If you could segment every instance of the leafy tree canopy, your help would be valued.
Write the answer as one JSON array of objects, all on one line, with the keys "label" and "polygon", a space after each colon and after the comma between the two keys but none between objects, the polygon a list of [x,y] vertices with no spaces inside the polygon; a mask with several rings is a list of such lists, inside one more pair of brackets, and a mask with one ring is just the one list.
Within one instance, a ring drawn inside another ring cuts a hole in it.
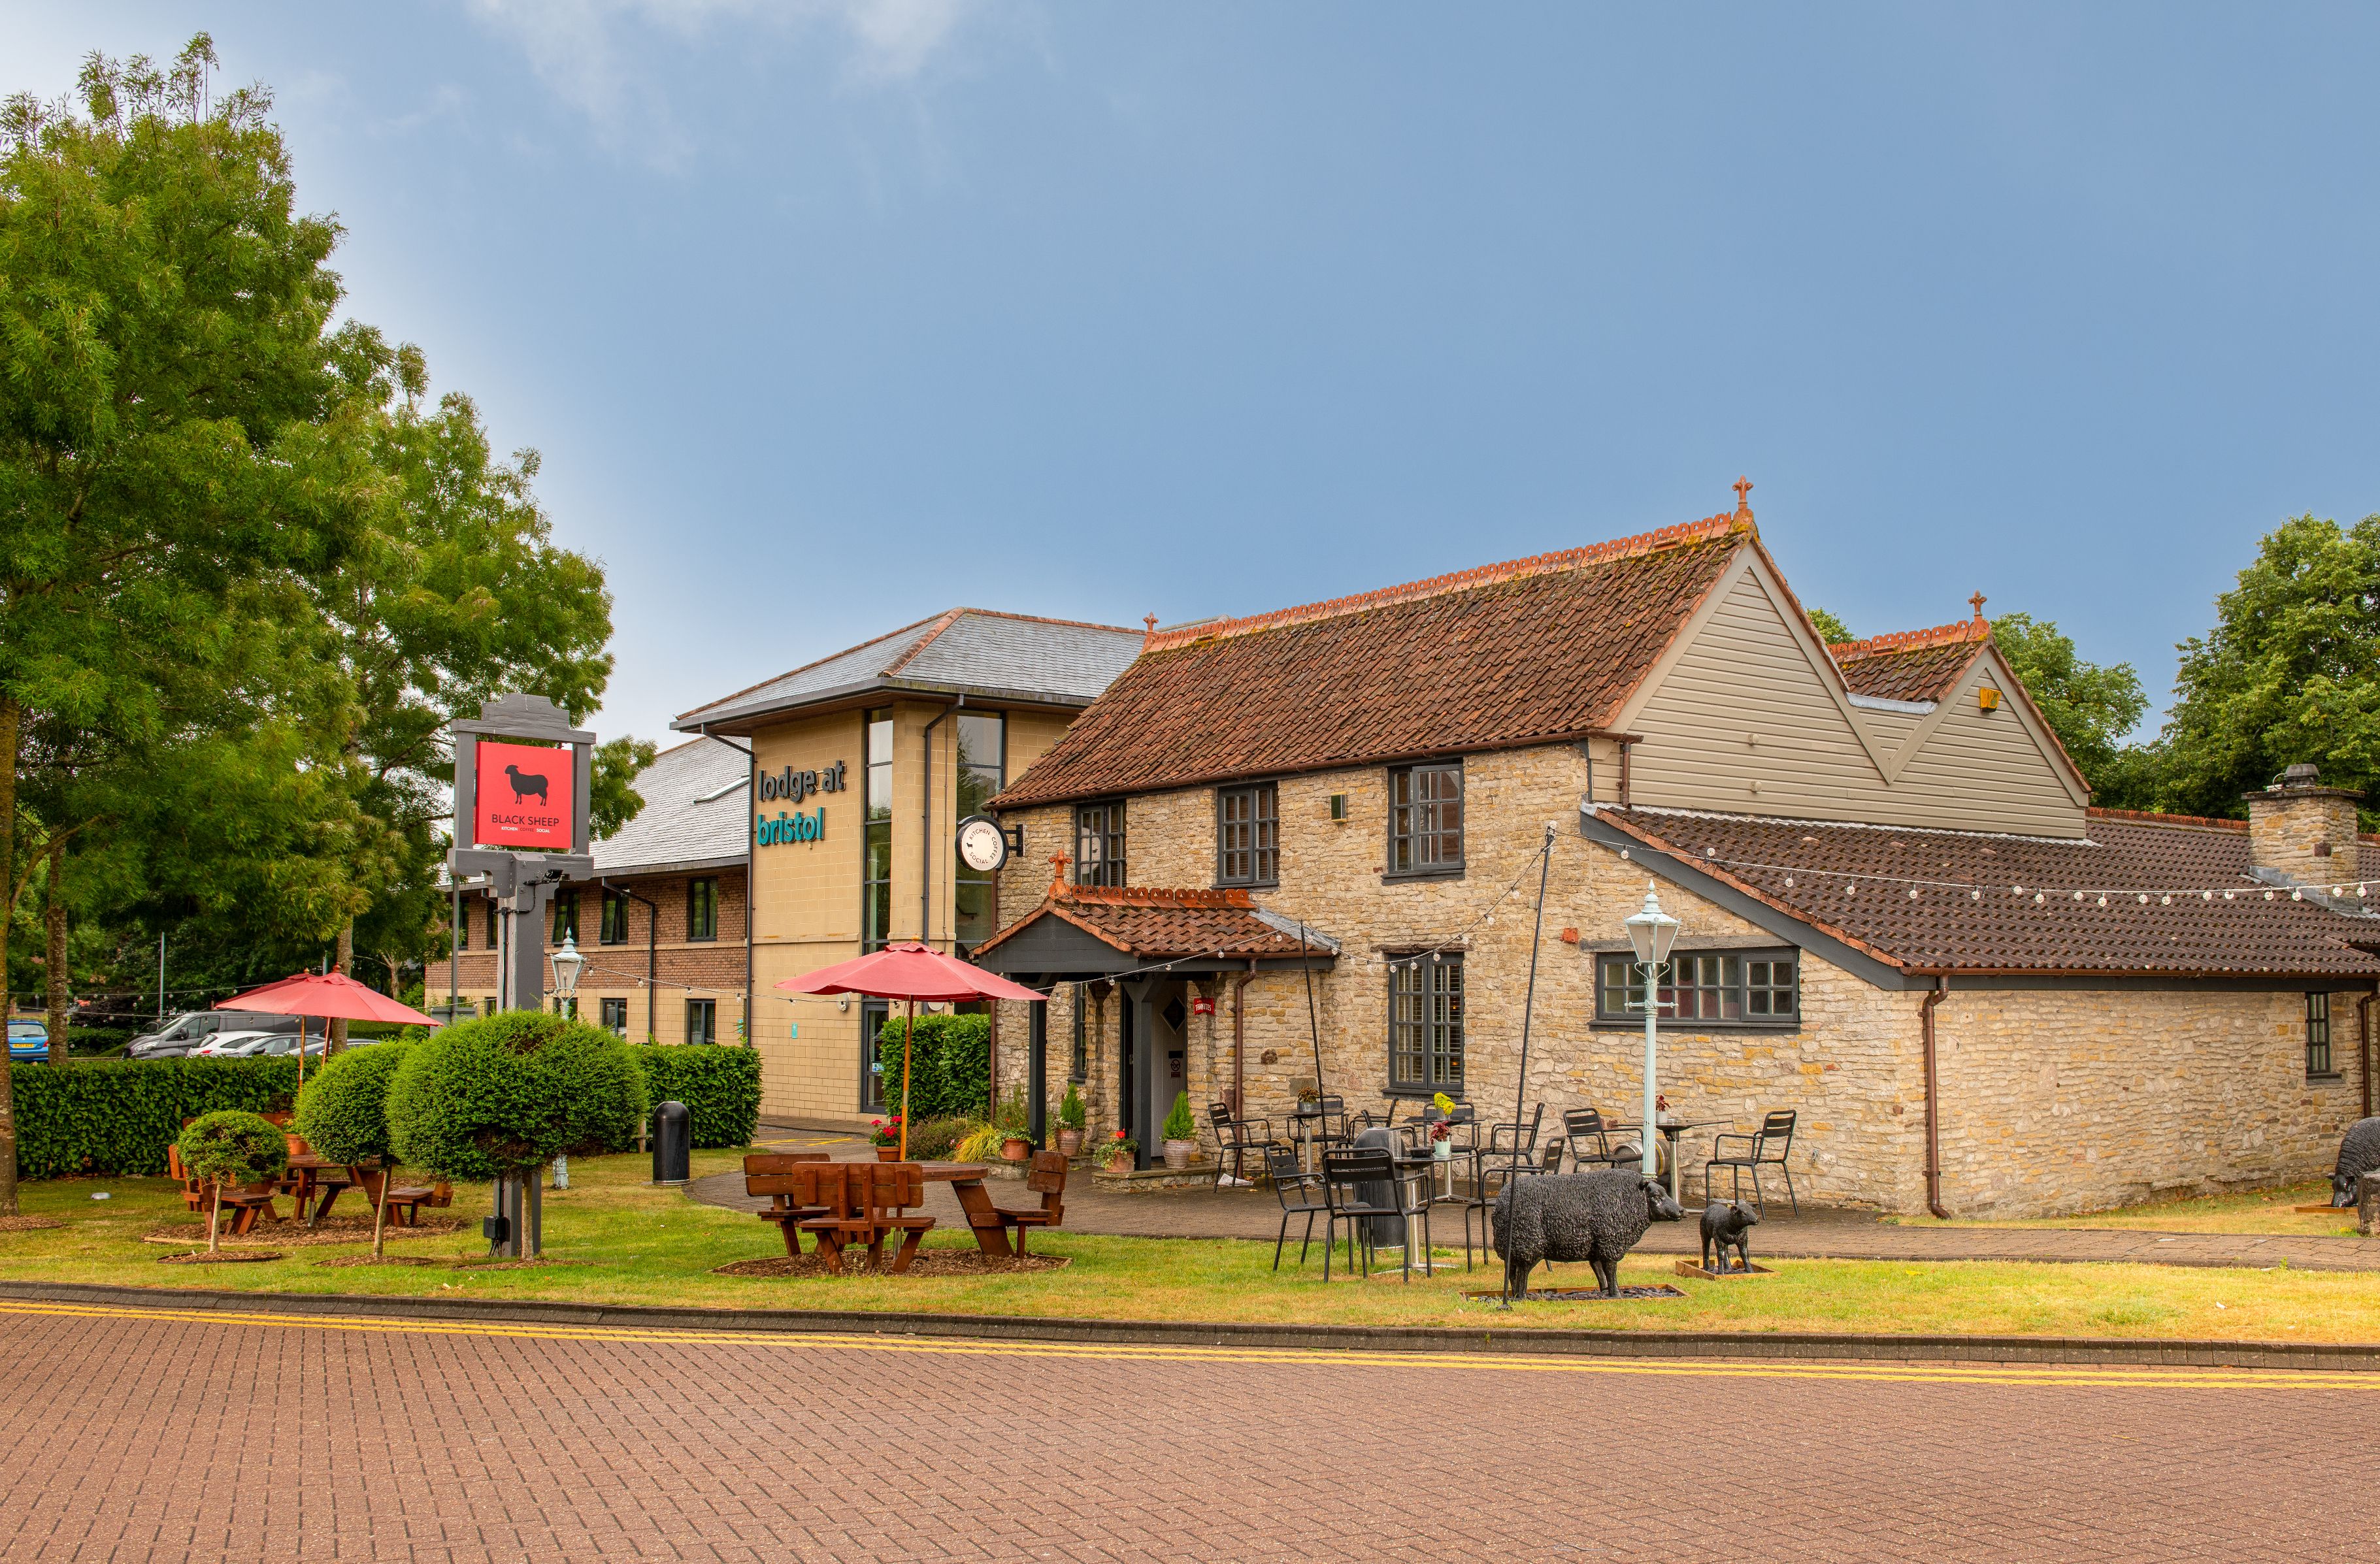
[{"label": "leafy tree canopy", "polygon": [[2147,697],[2131,664],[2097,665],[2079,658],[2074,642],[2051,621],[2037,621],[2022,612],[2000,614],[1991,625],[1993,642],[2095,790],[2102,790],[2118,767],[2123,738],[2137,725],[2147,708]]},{"label": "leafy tree canopy", "polygon": [[1827,645],[1839,645],[1857,639],[1840,619],[1826,609],[1817,607],[1807,607],[1804,612]]}]

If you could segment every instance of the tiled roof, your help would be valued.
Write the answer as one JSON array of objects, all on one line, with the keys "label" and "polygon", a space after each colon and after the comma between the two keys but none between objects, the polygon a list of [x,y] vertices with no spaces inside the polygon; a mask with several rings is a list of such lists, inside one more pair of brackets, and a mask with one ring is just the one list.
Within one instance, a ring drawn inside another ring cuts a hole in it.
[{"label": "tiled roof", "polygon": [[741,750],[709,738],[698,738],[660,754],[633,783],[645,803],[636,817],[613,836],[596,841],[591,849],[599,874],[615,875],[742,860],[748,826],[749,759]]},{"label": "tiled roof", "polygon": [[[2380,960],[2349,941],[2380,942],[2380,919],[2349,915],[2251,878],[2247,832],[2192,823],[2159,823],[2093,811],[2087,839],[2067,840],[1774,819],[1681,811],[1600,808],[1597,818],[1892,964],[1925,972],[2334,976],[2362,980],[2380,976]],[[2358,872],[2374,877],[2372,906],[2380,907],[2380,848],[2363,847]]]},{"label": "tiled roof", "polygon": [[997,804],[1001,807],[1420,756],[1560,741],[1603,730],[1740,549],[1755,539],[1749,509],[1693,524],[1255,617],[1189,625],[1152,635],[1147,650]]},{"label": "tiled roof", "polygon": [[873,690],[913,689],[937,693],[978,692],[1037,699],[1058,705],[1087,704],[1139,654],[1144,631],[958,607],[913,624],[681,715],[676,727],[714,724]]},{"label": "tiled roof", "polygon": [[1306,952],[1335,952],[1338,943],[1316,931],[1306,930],[1303,946],[1294,924],[1284,929],[1278,915],[1255,907],[1245,891],[1087,887],[1061,883],[1053,885],[1043,903],[975,949],[978,959],[1041,918],[1056,917],[1133,957],[1155,960],[1193,957],[1241,960],[1293,957]]},{"label": "tiled roof", "polygon": [[1852,694],[1880,698],[1909,701],[1940,701],[1949,694],[1989,637],[1989,624],[1981,619],[1833,645],[1828,648]]}]

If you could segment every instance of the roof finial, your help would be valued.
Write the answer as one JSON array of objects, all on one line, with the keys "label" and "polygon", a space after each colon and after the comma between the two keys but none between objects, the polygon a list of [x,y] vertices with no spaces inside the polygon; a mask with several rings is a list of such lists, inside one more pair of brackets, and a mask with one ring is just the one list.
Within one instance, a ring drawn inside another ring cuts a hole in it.
[{"label": "roof finial", "polygon": [[1159,619],[1153,612],[1144,615],[1145,631],[1144,647],[1154,637]]},{"label": "roof finial", "polygon": [[1062,896],[1065,889],[1065,869],[1069,860],[1066,855],[1061,852],[1053,855],[1050,860],[1053,866],[1053,878],[1049,895],[1053,898]]},{"label": "roof finial", "polygon": [[1738,496],[1737,515],[1749,515],[1748,493],[1754,486],[1747,477],[1740,476],[1732,486]]},{"label": "roof finial", "polygon": [[1968,600],[1973,610],[1974,620],[1978,623],[1984,623],[1983,608],[1987,600],[1979,590]]}]

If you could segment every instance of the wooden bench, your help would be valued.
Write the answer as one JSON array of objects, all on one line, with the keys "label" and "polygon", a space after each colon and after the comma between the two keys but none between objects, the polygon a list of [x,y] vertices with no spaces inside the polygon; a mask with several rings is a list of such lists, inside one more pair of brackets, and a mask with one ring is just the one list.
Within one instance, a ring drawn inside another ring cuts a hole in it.
[{"label": "wooden bench", "polygon": [[1003,1228],[1014,1228],[1014,1253],[1020,1257],[1026,1254],[1026,1231],[1031,1228],[1050,1229],[1062,1226],[1063,1194],[1068,1174],[1068,1158],[1061,1152],[1047,1149],[1032,1156],[1026,1183],[1027,1191],[1042,1196],[1039,1208],[1018,1208],[998,1207],[995,1212]]},{"label": "wooden bench", "polygon": [[[396,1185],[386,1191],[385,1213],[388,1220],[401,1226],[417,1226],[420,1207],[444,1208],[453,1206],[452,1183],[442,1180],[433,1185]],[[387,1175],[382,1170],[368,1167],[358,1169],[358,1184],[369,1205],[378,1209],[382,1205],[381,1185]]]},{"label": "wooden bench", "polygon": [[232,1212],[231,1233],[236,1237],[251,1231],[261,1219],[281,1220],[272,1203],[280,1191],[274,1182],[219,1189],[212,1182],[190,1175],[180,1159],[177,1146],[170,1144],[167,1148],[169,1175],[182,1181],[186,1209],[203,1217],[209,1216],[218,1204]]},{"label": "wooden bench", "polygon": [[842,1207],[840,1195],[831,1202],[822,1198],[816,1168],[832,1163],[827,1152],[748,1154],[743,1160],[747,1197],[769,1197],[770,1206],[757,1214],[761,1219],[778,1223],[788,1255],[799,1255],[798,1223],[833,1213]]},{"label": "wooden bench", "polygon": [[[936,1224],[931,1216],[907,1214],[905,1208],[923,1204],[925,1180],[918,1163],[870,1163],[824,1164],[815,1170],[821,1205],[839,1183],[840,1201],[828,1213],[795,1223],[799,1231],[813,1234],[828,1272],[843,1274],[843,1250],[865,1243],[874,1268],[882,1269],[882,1243],[893,1232],[904,1235],[889,1270],[895,1275],[907,1271],[924,1234]],[[813,1176],[808,1169],[795,1173],[796,1179]]]}]

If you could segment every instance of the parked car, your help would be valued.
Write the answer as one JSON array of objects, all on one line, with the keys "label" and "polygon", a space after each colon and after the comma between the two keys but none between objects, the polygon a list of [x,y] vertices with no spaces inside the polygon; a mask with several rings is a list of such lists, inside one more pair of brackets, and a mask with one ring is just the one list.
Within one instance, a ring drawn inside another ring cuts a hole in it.
[{"label": "parked car", "polygon": [[259,1012],[209,1010],[183,1013],[153,1031],[133,1038],[126,1054],[136,1061],[186,1056],[210,1038],[224,1031],[255,1031],[295,1034],[300,1025],[298,1017]]},{"label": "parked car", "polygon": [[44,1022],[13,1019],[7,1023],[8,1057],[12,1062],[46,1061],[48,1054],[48,1035]]},{"label": "parked car", "polygon": [[[265,1032],[243,1030],[219,1032],[191,1049],[188,1058],[229,1058],[255,1056],[265,1052],[270,1045],[285,1035]],[[287,1042],[293,1049],[297,1039],[294,1035],[287,1035]]]},{"label": "parked car", "polygon": [[[280,1033],[268,1035],[270,1039],[261,1047],[253,1050],[252,1057],[293,1057],[298,1052],[300,1042],[299,1035]],[[326,1052],[327,1037],[318,1034],[304,1036],[303,1049],[306,1059],[320,1060]],[[350,1047],[370,1039],[350,1039]]]}]

